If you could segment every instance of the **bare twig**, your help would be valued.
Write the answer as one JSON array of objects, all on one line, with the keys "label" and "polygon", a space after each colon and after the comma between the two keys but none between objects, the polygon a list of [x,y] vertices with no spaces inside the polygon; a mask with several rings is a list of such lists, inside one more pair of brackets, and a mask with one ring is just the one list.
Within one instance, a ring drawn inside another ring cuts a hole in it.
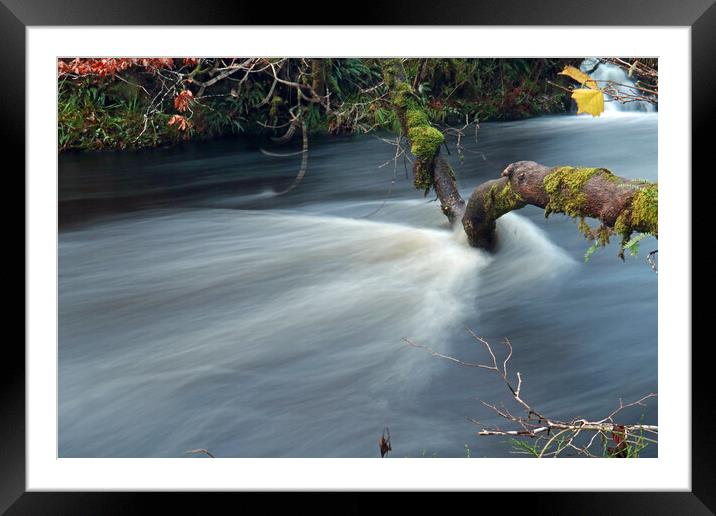
[{"label": "bare twig", "polygon": [[187,454],[204,454],[210,457],[211,458],[215,458],[215,456],[210,452],[206,449],[193,449],[195,450],[191,450],[184,452]]},{"label": "bare twig", "polygon": [[308,159],[308,134],[305,122],[301,121],[302,134],[303,140],[303,145],[301,153],[302,155],[301,165],[298,173],[293,182],[286,189],[276,192],[277,195],[283,195],[293,190],[300,184],[304,177],[307,169]]},{"label": "bare twig", "polygon": [[[452,356],[437,352],[431,348],[414,342],[407,338],[402,339],[411,346],[425,350],[433,356],[467,367],[484,369],[494,371],[503,381],[510,391],[512,398],[523,410],[524,414],[512,414],[506,407],[480,400],[482,404],[503,419],[517,425],[519,429],[503,429],[497,426],[487,427],[478,421],[470,418],[467,419],[480,427],[477,436],[507,436],[515,438],[529,438],[541,440],[540,448],[535,448],[533,455],[540,457],[556,457],[566,450],[572,450],[583,456],[597,457],[591,450],[598,435],[604,443],[611,438],[617,445],[607,450],[610,456],[625,457],[629,448],[641,449],[648,443],[656,444],[658,440],[643,436],[645,432],[649,434],[658,435],[658,426],[645,424],[618,424],[615,420],[616,416],[626,410],[638,406],[645,406],[646,401],[657,396],[657,393],[650,393],[634,401],[627,403],[619,398],[619,405],[605,418],[593,421],[582,418],[577,418],[567,421],[554,418],[543,415],[522,397],[523,379],[521,372],[515,373],[516,385],[512,380],[507,367],[513,354],[513,346],[507,338],[503,340],[506,350],[506,356],[500,365],[491,344],[468,327],[467,329],[471,336],[484,347],[491,359],[491,363],[484,364],[463,361]],[[591,433],[591,438],[582,446],[574,443],[582,433]]]}]

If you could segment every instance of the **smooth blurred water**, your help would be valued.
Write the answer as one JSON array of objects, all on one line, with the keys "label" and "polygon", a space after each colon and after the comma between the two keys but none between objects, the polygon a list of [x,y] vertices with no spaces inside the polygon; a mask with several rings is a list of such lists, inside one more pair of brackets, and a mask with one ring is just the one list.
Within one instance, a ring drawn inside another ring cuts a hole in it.
[{"label": "smooth blurred water", "polygon": [[[258,142],[238,139],[192,144],[169,150],[60,156],[59,312],[59,454],[63,457],[183,457],[188,449],[205,448],[220,457],[376,457],[377,440],[386,425],[391,429],[394,457],[464,457],[466,443],[473,457],[512,456],[503,438],[478,438],[470,416],[488,425],[503,423],[477,400],[511,404],[508,390],[494,374],[442,361],[403,343],[402,337],[469,361],[488,361],[485,350],[466,333],[466,324],[496,345],[507,336],[515,347],[512,368],[524,376],[523,396],[541,411],[556,417],[603,418],[618,405],[619,396],[629,401],[657,389],[657,278],[643,258],[657,243],[643,240],[641,256],[619,261],[615,244],[582,262],[587,245],[571,220],[528,207],[498,221],[502,247],[493,256],[467,246],[463,234],[450,232],[436,204],[413,189],[402,164],[377,168],[392,157],[395,149],[372,136],[312,141],[305,182],[285,196],[272,194],[293,181],[300,157],[271,158],[258,152]],[[657,114],[617,114],[596,119],[572,116],[548,117],[512,123],[482,124],[477,142],[469,142],[465,161],[452,159],[465,197],[479,182],[496,177],[508,163],[526,158],[550,165],[604,166],[625,177],[657,179]],[[655,401],[644,412],[644,422],[657,423]],[[641,418],[642,409],[625,414],[631,422]]]}]

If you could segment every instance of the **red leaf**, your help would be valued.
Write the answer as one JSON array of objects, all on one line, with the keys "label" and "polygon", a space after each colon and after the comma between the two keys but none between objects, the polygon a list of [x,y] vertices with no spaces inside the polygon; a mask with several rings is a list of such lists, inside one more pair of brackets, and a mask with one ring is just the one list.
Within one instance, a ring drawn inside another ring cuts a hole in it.
[{"label": "red leaf", "polygon": [[177,130],[181,131],[185,131],[191,127],[191,123],[187,119],[180,115],[173,115],[168,122],[168,126],[172,126],[176,124]]},{"label": "red leaf", "polygon": [[183,90],[174,98],[174,105],[177,110],[181,112],[186,111],[189,107],[190,104],[193,99],[193,95],[191,91],[187,90]]}]

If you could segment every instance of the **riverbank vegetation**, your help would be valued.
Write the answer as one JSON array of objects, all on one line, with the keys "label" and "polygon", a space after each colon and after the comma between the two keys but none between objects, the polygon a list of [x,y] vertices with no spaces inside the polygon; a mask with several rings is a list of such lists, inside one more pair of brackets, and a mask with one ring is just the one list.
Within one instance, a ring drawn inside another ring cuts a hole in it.
[{"label": "riverbank vegetation", "polygon": [[[338,135],[370,132],[379,129],[397,130],[400,126],[388,101],[389,93],[384,80],[384,60],[359,58],[323,59],[242,58],[84,59],[60,59],[58,63],[58,137],[60,151],[143,148],[169,144],[188,139],[204,139],[233,134],[283,135],[301,115],[309,132]],[[542,114],[563,112],[570,108],[569,79],[558,74],[565,66],[579,62],[573,59],[405,59],[400,62],[432,124],[462,124],[466,121],[515,120]]]}]

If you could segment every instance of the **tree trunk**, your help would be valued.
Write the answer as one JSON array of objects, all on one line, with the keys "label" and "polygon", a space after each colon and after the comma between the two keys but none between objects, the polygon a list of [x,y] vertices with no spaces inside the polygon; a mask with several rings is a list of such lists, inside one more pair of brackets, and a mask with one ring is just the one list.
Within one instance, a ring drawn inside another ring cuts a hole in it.
[{"label": "tree trunk", "polygon": [[463,226],[471,246],[490,250],[494,250],[497,241],[496,232],[496,219],[512,210],[522,208],[526,204],[515,198],[513,202],[494,202],[502,198],[497,195],[502,193],[509,182],[504,178],[484,182],[474,190],[469,199],[462,221]]},{"label": "tree trunk", "polygon": [[316,59],[311,59],[311,72],[312,80],[311,87],[314,93],[320,97],[326,96],[326,76],[327,72],[326,68],[330,64],[329,59],[323,58],[318,58]]},{"label": "tree trunk", "polygon": [[433,186],[437,196],[441,204],[441,210],[447,217],[451,225],[462,219],[465,211],[465,203],[458,190],[454,174],[450,166],[444,158],[439,152],[432,165]]},{"label": "tree trunk", "polygon": [[[444,141],[444,135],[431,125],[427,115],[413,89],[406,79],[400,59],[387,59],[382,62],[384,79],[391,92],[391,103],[416,160],[413,167],[415,187],[427,193],[434,188],[444,213],[452,225],[461,220],[470,243],[473,247],[494,250],[497,244],[496,220],[506,213],[530,205],[544,208],[546,217],[553,213],[562,213],[579,220],[579,229],[586,237],[604,246],[614,234],[621,237],[622,257],[624,246],[634,232],[651,234],[658,237],[658,185],[647,181],[624,179],[603,168],[549,167],[530,161],[521,161],[510,164],[502,173],[500,178],[485,182],[474,190],[466,205],[459,192],[454,173],[440,151]],[[602,224],[595,231],[586,223],[585,218],[598,219]]]},{"label": "tree trunk", "polygon": [[[495,231],[497,218],[509,212],[530,205],[545,209],[545,216],[557,212],[579,219],[580,229],[588,238],[597,240],[604,246],[611,235],[616,234],[622,237],[622,247],[634,232],[651,234],[658,237],[658,183],[620,178],[604,168],[549,167],[530,161],[521,161],[510,164],[502,173],[500,178],[486,182],[476,188],[470,197],[462,221],[471,246],[493,250],[497,241]],[[601,225],[595,232],[585,223],[585,217],[600,220]]]},{"label": "tree trunk", "polygon": [[444,135],[430,124],[427,115],[415,96],[412,88],[405,78],[402,64],[398,58],[383,61],[383,71],[386,84],[392,91],[391,102],[395,113],[400,122],[403,133],[407,138],[416,160],[413,166],[414,184],[416,188],[424,190],[425,196],[433,187],[441,204],[441,209],[452,225],[462,218],[465,210],[465,203],[459,193],[453,170],[441,154],[440,148],[444,141]]}]

